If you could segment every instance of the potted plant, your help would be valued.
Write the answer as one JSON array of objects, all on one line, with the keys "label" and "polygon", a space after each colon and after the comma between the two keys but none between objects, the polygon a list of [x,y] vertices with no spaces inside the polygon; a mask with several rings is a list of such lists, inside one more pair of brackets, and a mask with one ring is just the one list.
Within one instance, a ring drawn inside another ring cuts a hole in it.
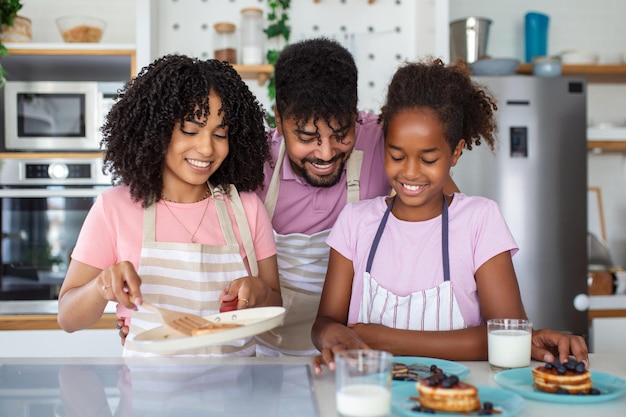
[{"label": "potted plant", "polygon": [[[23,6],[22,2],[19,0],[0,0],[0,57],[8,54],[8,51],[2,42],[7,38],[6,33],[8,28],[12,28],[14,25],[14,21],[18,12]],[[6,82],[6,77],[5,79],[6,72],[0,62],[0,87]],[[29,36],[30,34],[30,20],[23,18],[26,22],[22,24],[29,26],[24,30],[27,30]]]}]

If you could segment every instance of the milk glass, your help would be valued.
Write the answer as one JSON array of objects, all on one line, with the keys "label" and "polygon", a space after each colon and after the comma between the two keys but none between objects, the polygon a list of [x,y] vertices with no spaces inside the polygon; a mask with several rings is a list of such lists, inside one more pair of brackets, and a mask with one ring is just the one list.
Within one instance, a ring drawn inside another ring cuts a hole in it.
[{"label": "milk glass", "polygon": [[336,396],[337,412],[340,417],[386,417],[390,416],[391,394],[391,387],[393,356],[390,352],[372,350],[346,350],[335,355],[336,371]]},{"label": "milk glass", "polygon": [[487,321],[488,337],[488,359],[491,369],[496,372],[507,369],[525,367],[530,365],[531,355],[531,346],[532,324],[530,321],[521,319],[493,319]]}]

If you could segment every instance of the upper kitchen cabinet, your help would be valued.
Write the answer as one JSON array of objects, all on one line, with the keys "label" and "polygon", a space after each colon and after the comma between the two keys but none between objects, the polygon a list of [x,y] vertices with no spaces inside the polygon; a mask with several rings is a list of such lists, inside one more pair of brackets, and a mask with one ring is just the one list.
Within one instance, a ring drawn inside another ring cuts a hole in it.
[{"label": "upper kitchen cabinet", "polygon": [[31,81],[126,81],[136,74],[136,53],[134,45],[110,44],[60,44],[38,43],[18,44],[5,44],[10,54],[0,59],[4,68],[7,72],[6,76],[8,80]]}]

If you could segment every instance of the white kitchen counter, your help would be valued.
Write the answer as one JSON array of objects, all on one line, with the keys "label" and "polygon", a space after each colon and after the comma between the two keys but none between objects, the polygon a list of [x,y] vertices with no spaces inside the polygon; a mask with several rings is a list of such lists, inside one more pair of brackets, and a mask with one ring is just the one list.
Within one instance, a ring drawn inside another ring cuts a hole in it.
[{"label": "white kitchen counter", "polygon": [[[147,359],[99,358],[82,359],[0,358],[0,415],[39,417],[46,416],[44,404],[63,412],[65,416],[100,416],[122,406],[124,397],[132,396],[131,412],[115,414],[119,417],[128,417],[153,406],[168,406],[142,415],[213,416],[261,416],[336,417],[334,374],[325,368],[322,375],[314,376],[309,366],[311,358],[228,358],[181,358],[175,359],[153,358]],[[604,417],[621,417],[626,409],[626,395],[610,401],[591,404],[563,404],[525,399],[523,408],[517,416],[586,417],[599,414]],[[626,362],[622,353],[590,355],[591,371],[607,372],[626,380]],[[461,362],[470,368],[466,382],[498,388],[487,362]],[[6,404],[29,409],[8,410]],[[196,372],[201,378],[189,379],[189,372]],[[100,414],[95,413],[94,406],[107,408],[97,410]],[[141,378],[147,374],[152,378]],[[295,406],[299,412],[292,412]]]}]

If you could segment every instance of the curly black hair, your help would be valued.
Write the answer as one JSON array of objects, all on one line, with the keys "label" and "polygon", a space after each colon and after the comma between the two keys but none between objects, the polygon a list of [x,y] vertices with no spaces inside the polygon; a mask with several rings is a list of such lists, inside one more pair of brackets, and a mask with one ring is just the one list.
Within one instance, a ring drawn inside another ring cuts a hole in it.
[{"label": "curly black hair", "polygon": [[[350,52],[336,41],[322,37],[302,41],[286,46],[279,55],[274,69],[277,111],[282,119],[293,118],[301,126],[312,118],[316,126],[319,119],[323,120],[337,131],[342,131],[353,126],[357,120],[358,88],[358,71],[354,60]],[[335,120],[340,125],[337,127],[331,125],[331,120]]]},{"label": "curly black hair", "polygon": [[[101,144],[104,149],[104,171],[111,173],[114,184],[130,186],[131,196],[145,207],[161,199],[163,182],[162,175],[164,161],[175,123],[197,119],[205,121],[211,111],[224,112],[224,124],[228,127],[229,153],[219,168],[210,178],[211,183],[228,191],[228,184],[234,184],[239,191],[251,191],[263,185],[263,164],[270,159],[269,146],[266,136],[265,111],[230,64],[214,60],[202,60],[181,55],[165,55],[147,66],[116,95],[115,103],[107,116],[101,129],[103,136]],[[223,106],[219,109],[209,109],[209,92],[215,92],[221,99]]]},{"label": "curly black hair", "polygon": [[393,117],[403,110],[422,107],[431,109],[437,114],[442,125],[446,139],[451,149],[455,149],[461,139],[465,140],[465,148],[471,150],[473,145],[479,146],[483,138],[493,151],[497,126],[494,113],[497,109],[495,99],[487,89],[472,81],[468,65],[462,59],[447,67],[440,59],[431,58],[422,62],[406,63],[396,71],[389,86],[385,105],[381,109],[379,120],[383,122],[383,131],[386,138],[389,124]]}]

